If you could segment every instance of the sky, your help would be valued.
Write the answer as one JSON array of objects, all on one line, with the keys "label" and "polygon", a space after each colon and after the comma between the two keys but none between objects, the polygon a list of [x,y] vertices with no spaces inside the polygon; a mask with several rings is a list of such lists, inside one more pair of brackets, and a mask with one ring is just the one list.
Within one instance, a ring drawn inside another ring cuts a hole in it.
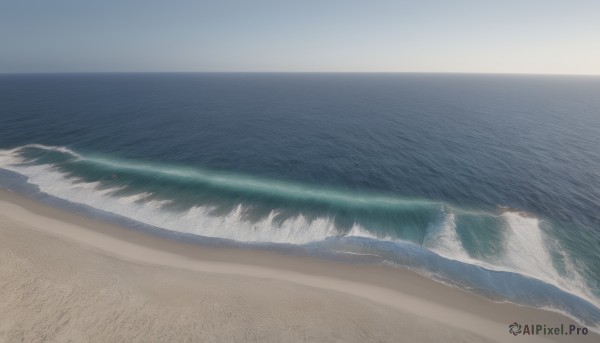
[{"label": "sky", "polygon": [[345,0],[206,0],[189,1],[177,0],[0,0],[0,73],[75,72],[391,72],[531,73],[538,74],[600,74],[600,1],[526,0],[411,0],[367,0],[363,1]]}]

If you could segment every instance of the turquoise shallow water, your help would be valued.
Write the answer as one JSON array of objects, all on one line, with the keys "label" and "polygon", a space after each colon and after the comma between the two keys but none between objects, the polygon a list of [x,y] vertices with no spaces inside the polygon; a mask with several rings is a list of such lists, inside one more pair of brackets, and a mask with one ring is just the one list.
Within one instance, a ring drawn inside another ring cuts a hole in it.
[{"label": "turquoise shallow water", "polygon": [[600,77],[579,77],[403,74],[79,74],[71,75],[0,75],[0,185],[78,211],[98,213],[128,224],[199,240],[223,239],[234,244],[256,245],[345,259],[407,267],[444,282],[463,287],[496,300],[550,308],[564,312],[592,326],[600,324],[600,230]]}]

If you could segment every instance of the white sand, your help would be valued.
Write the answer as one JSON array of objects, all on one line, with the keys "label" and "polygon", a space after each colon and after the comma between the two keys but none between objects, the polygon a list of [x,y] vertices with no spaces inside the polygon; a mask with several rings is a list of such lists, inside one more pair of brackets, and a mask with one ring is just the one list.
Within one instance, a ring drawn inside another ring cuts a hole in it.
[{"label": "white sand", "polygon": [[[508,333],[508,324],[514,321],[552,324],[573,322],[559,314],[507,304],[497,304],[463,291],[433,282],[411,272],[384,267],[351,265],[283,255],[274,252],[209,248],[163,239],[93,220],[43,205],[5,191],[0,191],[0,342],[292,342],[299,341],[322,342],[506,342],[516,341],[543,342],[552,337],[514,337]],[[599,336],[591,333],[587,336],[559,337],[565,341],[598,342]]]}]

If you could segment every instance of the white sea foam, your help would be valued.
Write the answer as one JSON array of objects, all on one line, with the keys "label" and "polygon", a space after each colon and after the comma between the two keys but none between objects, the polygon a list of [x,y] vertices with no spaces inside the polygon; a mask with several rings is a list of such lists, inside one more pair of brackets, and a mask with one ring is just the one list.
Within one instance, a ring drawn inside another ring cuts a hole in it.
[{"label": "white sea foam", "polygon": [[248,242],[267,242],[300,244],[340,235],[336,228],[332,218],[318,218],[310,220],[301,214],[282,221],[275,220],[278,213],[274,211],[259,221],[251,221],[245,215],[246,210],[241,204],[224,217],[211,215],[212,207],[193,207],[183,213],[164,209],[169,200],[156,200],[144,201],[153,195],[147,192],[119,197],[115,194],[122,188],[100,189],[100,182],[74,182],[63,173],[48,165],[19,165],[20,158],[9,157],[2,160],[2,167],[19,173],[28,177],[30,183],[37,185],[42,192],[64,199],[127,217],[143,223],[174,231],[212,237],[216,237]]},{"label": "white sea foam", "polygon": [[554,265],[550,250],[551,244],[540,227],[538,218],[522,213],[507,211],[499,216],[505,222],[502,254],[486,260],[480,260],[471,257],[464,248],[456,231],[456,217],[452,209],[442,208],[444,216],[440,226],[430,229],[424,240],[423,246],[443,257],[482,267],[486,269],[498,271],[514,272],[534,278],[554,285],[565,291],[576,295],[600,307],[600,302],[588,286],[586,280],[580,273],[568,254],[560,246],[558,242],[555,243],[563,257],[566,265],[566,275],[561,275]]},{"label": "white sea foam", "polygon": [[540,227],[539,219],[522,213],[506,211],[500,216],[505,222],[504,230],[503,253],[491,259],[483,261],[471,258],[464,249],[456,232],[455,217],[451,212],[447,214],[441,228],[428,239],[426,246],[431,250],[447,258],[483,267],[490,270],[516,272],[554,285],[568,292],[576,295],[600,307],[600,303],[572,262],[569,256],[564,250],[560,249],[566,264],[567,275],[561,275],[554,265],[550,250],[551,245]]},{"label": "white sea foam", "polygon": [[425,238],[423,245],[429,249],[446,258],[460,260],[464,262],[474,263],[475,262],[468,254],[464,248],[456,231],[456,217],[454,212],[450,209],[442,208],[442,212],[444,216],[442,224],[437,228],[430,231]]},{"label": "white sea foam", "polygon": [[393,239],[389,236],[379,236],[367,230],[360,225],[359,225],[355,223],[351,228],[346,234],[345,236],[352,237],[359,237],[375,239],[382,240],[391,240]]},{"label": "white sea foam", "polygon": [[26,148],[35,148],[50,151],[55,151],[71,155],[72,156],[78,158],[83,158],[81,155],[66,147],[62,146],[49,146],[41,144],[29,144],[21,146],[8,150],[3,150],[3,152],[5,152],[9,154],[13,154]]},{"label": "white sea foam", "polygon": [[[539,219],[514,212],[506,212],[502,214],[507,224],[504,246],[505,252],[501,262],[511,268],[523,274],[548,282],[588,300],[600,308],[600,304],[589,287],[578,269],[573,263],[571,258],[561,246],[559,242],[551,242],[540,227]],[[557,253],[562,255],[565,265],[565,275],[560,274],[554,264],[551,253],[551,247],[555,247]]]},{"label": "white sea foam", "polygon": [[[570,256],[562,247],[558,246],[558,250],[562,257],[563,257],[564,265],[566,276],[564,279],[569,280],[569,283],[580,289],[586,290],[587,292],[591,292],[584,277],[578,272],[578,268]],[[561,283],[563,280],[561,278]]]},{"label": "white sea foam", "polygon": [[501,215],[507,224],[505,229],[504,256],[502,256],[502,263],[510,268],[529,275],[555,283],[559,281],[560,277],[553,264],[551,256],[542,231],[539,226],[539,220],[534,217],[527,217],[515,212],[506,212]]}]

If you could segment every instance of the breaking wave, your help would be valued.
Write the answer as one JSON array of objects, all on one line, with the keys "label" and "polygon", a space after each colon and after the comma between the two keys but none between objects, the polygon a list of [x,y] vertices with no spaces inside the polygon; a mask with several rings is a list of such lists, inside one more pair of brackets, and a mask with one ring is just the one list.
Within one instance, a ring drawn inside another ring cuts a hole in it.
[{"label": "breaking wave", "polygon": [[[172,231],[206,237],[214,237],[249,243],[280,243],[300,245],[337,240],[366,240],[383,244],[358,245],[346,244],[344,253],[357,255],[386,256],[384,261],[403,264],[379,249],[389,243],[398,248],[421,249],[424,254],[483,268],[489,271],[507,272],[542,281],[595,305],[598,317],[591,316],[600,323],[600,315],[597,286],[587,278],[589,266],[577,262],[552,234],[551,230],[543,228],[541,219],[529,214],[499,208],[495,210],[469,210],[434,201],[403,198],[391,195],[335,189],[224,172],[217,172],[191,166],[175,166],[76,152],[68,148],[31,144],[12,149],[0,150],[0,167],[22,175],[42,193],[128,218],[152,226]],[[461,284],[467,288],[474,286]]]}]

